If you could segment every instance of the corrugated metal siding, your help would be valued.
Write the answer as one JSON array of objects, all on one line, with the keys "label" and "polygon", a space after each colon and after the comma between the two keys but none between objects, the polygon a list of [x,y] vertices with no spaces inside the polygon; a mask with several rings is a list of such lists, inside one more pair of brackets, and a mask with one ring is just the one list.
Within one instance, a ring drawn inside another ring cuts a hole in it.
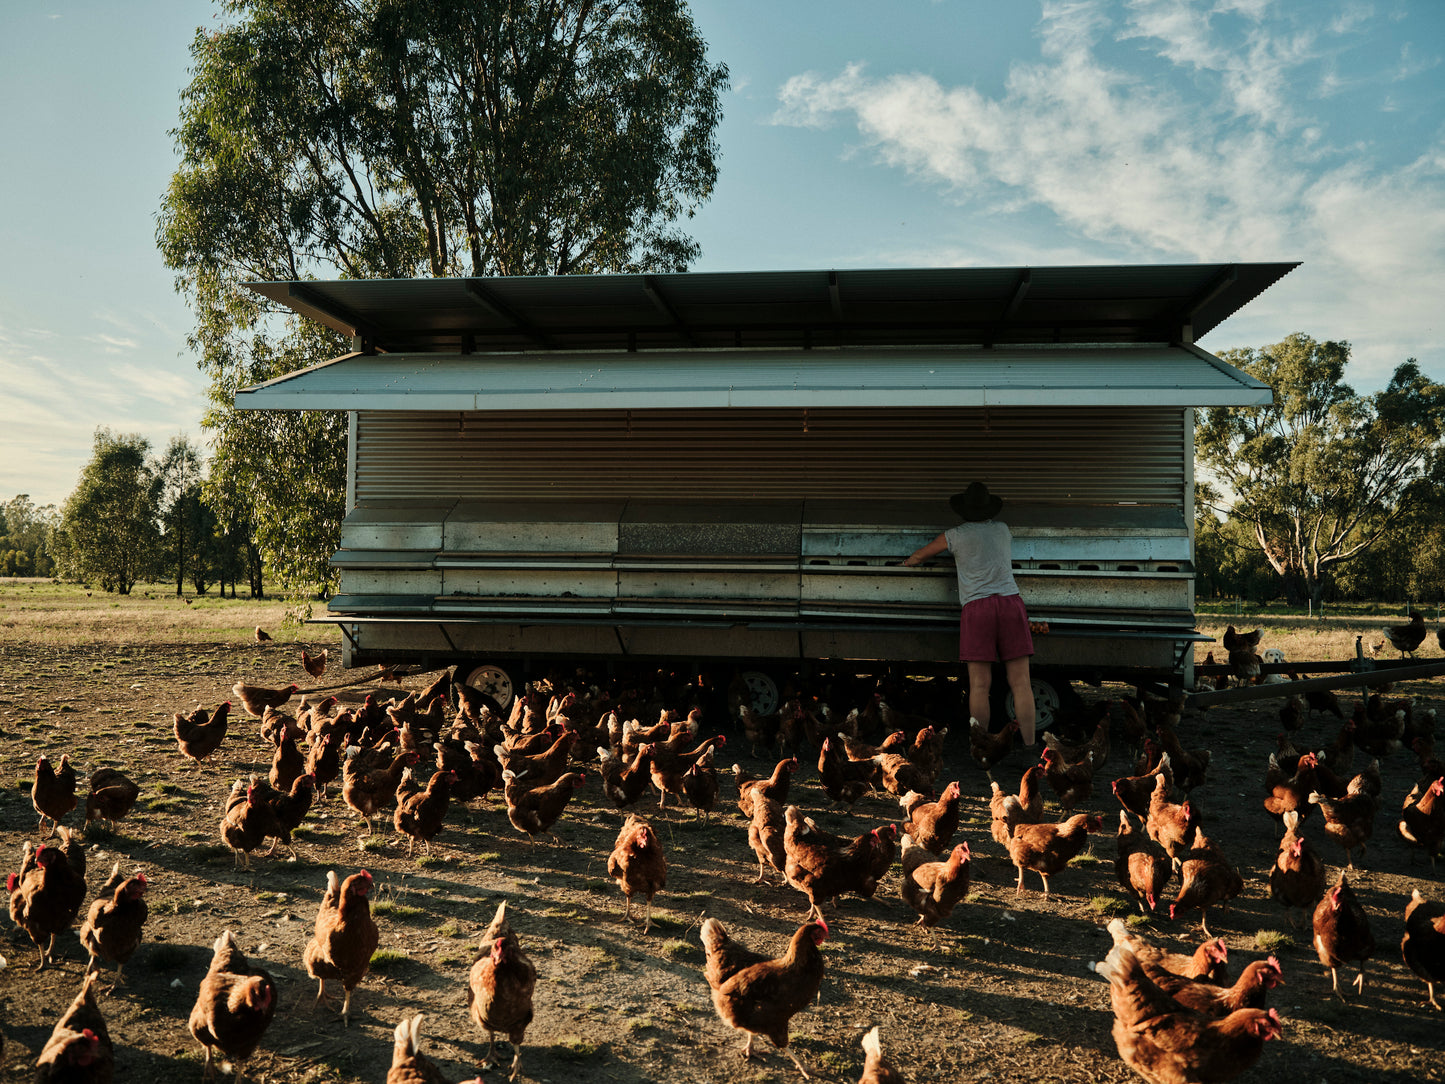
[{"label": "corrugated metal siding", "polygon": [[1184,411],[1178,408],[1058,409],[952,408],[894,410],[739,410],[496,412],[358,412],[355,491],[357,501],[550,497],[593,501],[610,499],[717,500],[804,498],[936,500],[977,477],[1015,501],[1129,502],[1182,505],[1186,496]]}]

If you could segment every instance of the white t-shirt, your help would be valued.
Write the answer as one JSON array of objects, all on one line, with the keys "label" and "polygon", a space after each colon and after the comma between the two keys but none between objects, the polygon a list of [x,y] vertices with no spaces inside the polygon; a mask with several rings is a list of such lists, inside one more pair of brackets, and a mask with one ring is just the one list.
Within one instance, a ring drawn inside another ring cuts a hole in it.
[{"label": "white t-shirt", "polygon": [[993,595],[1016,595],[1020,593],[1012,573],[1011,548],[1011,534],[1005,523],[995,520],[962,523],[943,532],[949,548],[955,559],[960,605]]}]

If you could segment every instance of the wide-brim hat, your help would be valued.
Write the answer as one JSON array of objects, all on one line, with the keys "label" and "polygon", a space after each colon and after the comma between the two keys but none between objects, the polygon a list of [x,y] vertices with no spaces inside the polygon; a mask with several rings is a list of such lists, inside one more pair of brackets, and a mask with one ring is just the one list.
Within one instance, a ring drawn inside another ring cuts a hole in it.
[{"label": "wide-brim hat", "polygon": [[982,521],[994,518],[1001,510],[1003,502],[1000,497],[990,494],[987,485],[981,482],[975,481],[968,486],[966,490],[949,498],[950,507],[965,521]]}]

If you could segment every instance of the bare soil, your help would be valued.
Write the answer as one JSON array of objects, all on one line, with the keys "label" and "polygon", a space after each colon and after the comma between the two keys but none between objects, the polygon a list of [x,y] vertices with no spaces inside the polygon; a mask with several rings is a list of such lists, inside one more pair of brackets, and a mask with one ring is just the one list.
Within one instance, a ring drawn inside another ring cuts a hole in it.
[{"label": "bare soil", "polygon": [[[127,770],[143,787],[143,799],[114,836],[93,826],[87,841],[92,891],[117,861],[151,879],[150,919],[122,986],[102,998],[122,1081],[199,1078],[200,1052],[185,1023],[219,931],[233,929],[243,950],[275,975],[282,1006],[248,1072],[254,1080],[383,1082],[398,1020],[421,1010],[427,1052],[453,1080],[473,1077],[486,1044],[465,1015],[465,981],[476,939],[503,898],[538,970],[537,1017],[526,1038],[520,1080],[586,1082],[791,1080],[796,1070],[763,1039],[751,1064],[737,1058],[742,1040],[715,1016],[701,971],[700,916],[712,915],[753,948],[781,950],[807,910],[802,895],[783,885],[754,886],[756,868],[728,779],[711,825],[643,800],[668,849],[669,877],[648,936],[624,921],[622,900],[604,870],[621,819],[591,777],[557,826],[565,844],[532,843],[511,828],[499,798],[453,809],[426,865],[409,858],[388,824],[368,851],[358,848],[358,819],[335,797],[312,808],[298,862],[258,857],[245,873],[219,845],[220,807],[234,778],[270,764],[254,720],[236,714],[217,767],[199,771],[175,750],[171,713],[227,699],[233,681],[308,687],[356,677],[332,671],[316,683],[301,670],[295,643],[164,642],[164,633],[138,627],[137,643],[0,636],[0,867],[17,868],[23,841],[38,838],[29,792],[36,756],[68,753],[82,774],[105,763]],[[1054,895],[1046,900],[1033,873],[1016,897],[1014,868],[988,834],[988,779],[967,755],[966,718],[951,717],[944,780],[961,780],[975,892],[936,935],[918,928],[899,897],[896,865],[870,902],[847,897],[830,917],[826,978],[817,1005],[793,1019],[794,1049],[822,1079],[857,1080],[863,1032],[881,1024],[885,1051],[911,1081],[1132,1081],[1113,1046],[1107,986],[1087,969],[1108,950],[1106,900],[1123,898],[1112,873],[1117,810],[1106,781],[1132,771],[1118,742],[1085,808],[1105,815],[1106,830],[1087,857],[1053,879]],[[1243,1080],[1411,1082],[1442,1079],[1441,1015],[1424,1003],[1424,986],[1400,961],[1404,906],[1415,886],[1434,900],[1444,895],[1439,876],[1397,836],[1395,811],[1418,774],[1412,756],[1399,752],[1383,762],[1384,802],[1371,848],[1351,880],[1370,915],[1378,946],[1360,998],[1336,999],[1309,942],[1268,899],[1266,880],[1279,832],[1261,806],[1261,780],[1279,728],[1276,700],[1186,717],[1184,743],[1214,751],[1208,784],[1197,791],[1208,830],[1246,877],[1246,891],[1230,910],[1211,914],[1210,929],[1227,940],[1234,972],[1261,955],[1256,934],[1281,930],[1296,943],[1277,950],[1287,982],[1274,999],[1287,1027]],[[358,987],[348,1030],[332,1007],[318,1006],[301,961],[328,868],[344,876],[363,866],[374,874],[383,946],[397,955]],[[33,1059],[78,986],[86,961],[74,930],[59,941],[60,967],[35,974],[36,949],[7,918],[0,919],[0,1019],[9,1042],[4,1080],[30,1079]],[[888,795],[862,800],[851,815],[831,812],[810,764],[796,778],[792,798],[834,831],[853,834],[899,817]],[[1188,951],[1202,938],[1197,912],[1175,922],[1156,918],[1145,935]],[[734,738],[722,762],[765,771],[773,759],[750,757],[715,709],[707,722]],[[1315,717],[1298,736],[1316,748],[1334,736],[1339,721]],[[1031,761],[1017,749],[995,774],[1010,786]],[[1331,864],[1342,856],[1313,817],[1307,832]],[[1434,703],[1440,685],[1425,681],[1405,690]],[[1086,701],[1126,691],[1080,688]]]}]

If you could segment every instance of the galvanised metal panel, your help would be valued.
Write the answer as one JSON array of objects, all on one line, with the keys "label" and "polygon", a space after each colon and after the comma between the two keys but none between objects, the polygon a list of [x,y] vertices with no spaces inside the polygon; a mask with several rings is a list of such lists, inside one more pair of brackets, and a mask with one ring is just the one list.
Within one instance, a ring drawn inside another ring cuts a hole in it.
[{"label": "galvanised metal panel", "polygon": [[625,506],[623,501],[514,501],[502,503],[491,501],[461,501],[451,513],[445,525],[445,550],[455,553],[596,553],[610,556],[618,551],[618,524]]},{"label": "galvanised metal panel", "polygon": [[360,505],[388,499],[506,501],[538,499],[584,501],[641,500],[709,502],[816,499],[925,502],[933,507],[977,477],[1011,501],[1080,506],[1131,503],[1182,508],[1185,500],[1184,410],[1172,408],[1073,409],[1058,407],[1017,409],[789,410],[518,412],[359,412],[356,496]]},{"label": "galvanised metal panel", "polygon": [[441,592],[443,584],[443,573],[433,570],[401,570],[343,568],[340,575],[339,593],[377,595],[435,595]]},{"label": "galvanised metal panel", "polygon": [[455,501],[446,499],[435,501],[418,500],[400,501],[380,499],[354,509],[344,518],[341,530],[341,549],[434,551],[442,548],[443,524]]},{"label": "galvanised metal panel", "polygon": [[667,600],[710,600],[719,599],[775,602],[783,604],[793,603],[798,597],[799,578],[796,570],[777,572],[755,570],[743,573],[702,569],[688,571],[619,571],[617,587],[619,597],[625,599],[645,599],[655,603],[659,609],[667,609]]},{"label": "galvanised metal panel", "polygon": [[613,598],[617,593],[617,576],[610,568],[593,571],[554,568],[532,569],[515,567],[506,569],[445,569],[439,594],[471,596],[507,596],[519,599],[529,597],[554,599],[560,597],[584,599]]},{"label": "galvanised metal panel", "polygon": [[587,353],[560,352],[458,355],[424,353],[349,356],[237,394],[236,405],[242,409],[581,410],[616,408],[646,409],[895,406],[1180,406],[1262,405],[1273,401],[1269,387],[1203,351],[1155,344],[1132,347],[836,349],[773,351],[729,350]]}]

